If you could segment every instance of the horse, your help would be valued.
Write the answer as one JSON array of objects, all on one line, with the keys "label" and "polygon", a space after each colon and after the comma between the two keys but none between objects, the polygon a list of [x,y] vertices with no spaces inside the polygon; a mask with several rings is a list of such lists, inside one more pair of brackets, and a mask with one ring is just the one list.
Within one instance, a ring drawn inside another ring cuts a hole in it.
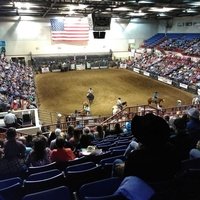
[{"label": "horse", "polygon": [[94,95],[92,93],[88,93],[87,96],[88,101],[90,105],[92,104],[94,99]]},{"label": "horse", "polygon": [[112,114],[114,115],[123,110],[123,108],[127,106],[127,102],[122,102],[121,106],[115,105],[112,107]]},{"label": "horse", "polygon": [[157,107],[158,104],[160,106],[163,101],[164,103],[164,99],[162,98],[158,98],[154,100],[153,100],[151,96],[149,99],[148,97],[148,105],[152,104],[150,103],[155,103]]},{"label": "horse", "polygon": [[197,96],[193,98],[192,101],[192,105],[199,105],[200,103],[200,98]]},{"label": "horse", "polygon": [[121,111],[121,109],[118,109],[120,108],[116,105],[115,104],[112,108],[112,115],[114,115]]}]

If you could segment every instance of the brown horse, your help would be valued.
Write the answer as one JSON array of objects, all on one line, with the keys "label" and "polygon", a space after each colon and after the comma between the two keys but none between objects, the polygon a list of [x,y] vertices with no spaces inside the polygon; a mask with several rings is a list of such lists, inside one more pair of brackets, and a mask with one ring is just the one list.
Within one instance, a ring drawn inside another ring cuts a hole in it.
[{"label": "brown horse", "polygon": [[88,101],[90,105],[92,104],[94,99],[94,95],[92,93],[88,93],[87,96]]},{"label": "brown horse", "polygon": [[164,100],[163,98],[157,98],[156,100],[152,100],[151,96],[148,100],[148,105],[152,104],[150,103],[155,103],[155,104],[160,106],[161,103],[165,101]]}]

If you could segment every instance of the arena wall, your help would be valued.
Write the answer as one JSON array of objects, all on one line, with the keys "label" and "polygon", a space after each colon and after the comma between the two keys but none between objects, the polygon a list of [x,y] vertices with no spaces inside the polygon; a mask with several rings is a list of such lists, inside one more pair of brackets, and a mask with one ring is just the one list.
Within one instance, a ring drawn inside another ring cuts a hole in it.
[{"label": "arena wall", "polygon": [[199,33],[200,31],[200,16],[196,16],[192,17],[177,17],[172,20],[167,20],[169,21],[163,20],[162,19],[159,23],[158,30],[159,33],[166,33],[164,32],[171,33]]},{"label": "arena wall", "polygon": [[2,19],[0,23],[0,39],[6,41],[6,52],[7,56],[23,56],[29,58],[31,54],[34,55],[61,55],[69,53],[72,54],[80,53],[103,52],[108,52],[111,50],[114,52],[121,52],[128,51],[128,44],[130,39],[134,39],[135,43],[133,44],[135,48],[139,47],[143,41],[145,39],[157,33],[158,25],[157,21],[151,20],[153,21],[141,20],[137,19],[129,21],[125,20],[112,19],[111,24],[110,30],[106,30],[106,34],[105,39],[93,39],[93,30],[90,30],[89,41],[87,44],[79,45],[71,45],[63,42],[59,43],[52,42],[51,38],[50,23],[48,18],[31,18],[18,17],[7,19],[9,18]]}]

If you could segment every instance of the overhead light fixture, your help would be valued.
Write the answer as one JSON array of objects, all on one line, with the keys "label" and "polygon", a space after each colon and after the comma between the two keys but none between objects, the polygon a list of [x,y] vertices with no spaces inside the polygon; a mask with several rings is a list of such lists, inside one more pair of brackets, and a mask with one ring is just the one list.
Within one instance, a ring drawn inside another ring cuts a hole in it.
[{"label": "overhead light fixture", "polygon": [[200,2],[199,1],[197,2],[193,2],[189,3],[189,5],[196,6],[200,6]]},{"label": "overhead light fixture", "polygon": [[136,13],[132,12],[127,15],[134,16],[145,16],[146,14],[147,13],[138,12]]},{"label": "overhead light fixture", "polygon": [[118,8],[113,8],[114,11],[130,11],[133,10],[127,7],[120,7]]},{"label": "overhead light fixture", "polygon": [[168,16],[164,13],[159,13],[159,16],[161,17],[165,17]]},{"label": "overhead light fixture", "polygon": [[186,9],[185,12],[190,13],[196,13],[197,11],[193,9]]},{"label": "overhead light fixture", "polygon": [[156,12],[164,12],[162,13],[167,12],[177,9],[177,8],[161,7],[163,8],[155,7],[153,7],[149,9],[149,11]]},{"label": "overhead light fixture", "polygon": [[141,4],[150,4],[155,3],[150,0],[148,1],[149,0],[144,1],[146,0],[136,0],[133,2]]},{"label": "overhead light fixture", "polygon": [[29,10],[31,6],[31,4],[30,3],[26,3],[16,2],[14,4],[16,8],[21,9],[25,9]]}]

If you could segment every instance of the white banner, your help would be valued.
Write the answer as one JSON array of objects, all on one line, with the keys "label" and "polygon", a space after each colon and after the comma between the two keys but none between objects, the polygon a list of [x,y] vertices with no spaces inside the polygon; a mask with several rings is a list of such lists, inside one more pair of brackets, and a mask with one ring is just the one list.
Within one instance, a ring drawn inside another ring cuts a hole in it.
[{"label": "white banner", "polygon": [[179,86],[183,88],[188,89],[188,85],[180,83],[180,85]]},{"label": "white banner", "polygon": [[127,68],[127,64],[123,63],[120,63],[120,68],[125,69]]},{"label": "white banner", "polygon": [[137,73],[139,73],[141,71],[137,68],[133,68],[133,71]]},{"label": "white banner", "polygon": [[53,69],[52,72],[61,72],[61,69]]},{"label": "white banner", "polygon": [[158,76],[158,80],[167,84],[171,85],[172,84],[172,80],[170,80],[166,78]]},{"label": "white banner", "polygon": [[150,73],[145,71],[143,71],[143,75],[148,76],[150,76]]},{"label": "white banner", "polygon": [[42,69],[42,73],[46,73],[49,72],[49,67],[43,67]]},{"label": "white banner", "polygon": [[85,70],[85,64],[79,64],[81,65],[76,65],[76,69],[79,70]]}]

